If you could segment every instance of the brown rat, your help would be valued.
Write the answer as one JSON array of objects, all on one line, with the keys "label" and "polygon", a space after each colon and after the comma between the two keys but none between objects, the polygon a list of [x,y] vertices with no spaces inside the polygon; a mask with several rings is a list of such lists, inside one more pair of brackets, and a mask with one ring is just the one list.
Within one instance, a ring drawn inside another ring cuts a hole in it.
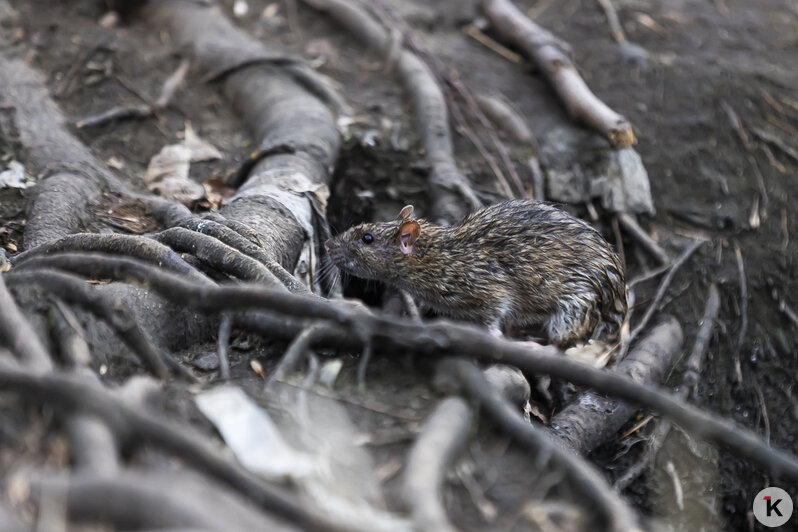
[{"label": "brown rat", "polygon": [[458,225],[443,228],[426,220],[412,218],[413,206],[406,206],[395,221],[357,225],[327,241],[328,256],[338,268],[357,277],[378,280],[409,293],[441,314],[457,319],[483,323],[500,335],[501,327],[543,325],[551,341],[563,347],[607,333],[617,334],[627,311],[625,275],[618,256],[599,232],[585,222],[549,204],[531,200],[510,200],[493,205],[470,214]]}]

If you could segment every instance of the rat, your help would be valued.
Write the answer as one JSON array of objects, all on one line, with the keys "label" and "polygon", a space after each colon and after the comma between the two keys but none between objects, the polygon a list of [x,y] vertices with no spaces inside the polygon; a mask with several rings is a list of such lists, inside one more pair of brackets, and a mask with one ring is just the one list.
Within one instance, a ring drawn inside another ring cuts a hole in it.
[{"label": "rat", "polygon": [[627,291],[622,264],[612,247],[594,227],[550,204],[533,200],[510,200],[497,203],[469,214],[457,225],[444,227],[423,219],[414,219],[412,205],[405,206],[394,221],[360,224],[328,240],[325,245],[329,258],[339,269],[356,277],[380,281],[408,293],[441,315],[458,320],[482,323],[499,337],[503,328],[542,326],[552,344],[566,348],[601,336],[610,337],[618,335],[627,311]]}]

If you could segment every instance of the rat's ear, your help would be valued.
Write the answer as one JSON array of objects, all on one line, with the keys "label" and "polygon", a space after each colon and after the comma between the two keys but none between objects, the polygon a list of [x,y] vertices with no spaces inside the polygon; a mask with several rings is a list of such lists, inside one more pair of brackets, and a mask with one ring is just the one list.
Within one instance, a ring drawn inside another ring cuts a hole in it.
[{"label": "rat's ear", "polygon": [[401,251],[405,254],[411,254],[414,249],[414,245],[420,234],[421,228],[418,222],[414,220],[410,220],[402,223],[399,229],[399,242]]},{"label": "rat's ear", "polygon": [[397,218],[397,220],[405,220],[410,219],[411,216],[414,210],[414,209],[413,205],[406,205],[406,206],[402,208]]}]

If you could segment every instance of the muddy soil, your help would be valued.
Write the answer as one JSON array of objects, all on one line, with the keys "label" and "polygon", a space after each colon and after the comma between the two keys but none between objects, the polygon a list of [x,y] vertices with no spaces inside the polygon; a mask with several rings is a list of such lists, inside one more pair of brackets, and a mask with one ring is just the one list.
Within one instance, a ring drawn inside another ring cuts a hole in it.
[{"label": "muddy soil", "polygon": [[[783,308],[798,309],[798,224],[789,200],[798,197],[798,4],[793,0],[673,0],[615,0],[627,37],[647,53],[631,60],[613,41],[599,3],[593,0],[515,1],[535,13],[538,22],[572,44],[581,73],[600,98],[632,121],[638,132],[638,150],[649,173],[656,213],[641,222],[672,256],[695,237],[708,241],[675,277],[660,311],[676,316],[685,330],[685,353],[692,344],[711,282],[720,283],[722,308],[698,391],[700,404],[764,435],[777,447],[798,451],[798,397],[792,394],[798,379],[798,325]],[[409,202],[422,214],[429,208],[424,165],[408,102],[384,65],[326,18],[297,1],[248,0],[249,11],[235,22],[257,37],[302,57],[339,84],[354,117],[341,126],[344,143],[332,188],[329,220],[338,231],[357,221],[388,219]],[[155,34],[132,20],[105,29],[96,23],[108,10],[102,1],[20,0],[14,3],[22,18],[14,46],[42,74],[65,114],[75,120],[121,104],[155,99],[165,78],[180,64],[179,51],[168,48],[169,36]],[[631,485],[624,493],[645,514],[675,529],[748,530],[752,497],[771,481],[755,467],[723,452],[716,454],[674,431],[654,470]],[[558,138],[579,138],[585,130],[571,122],[541,76],[529,65],[512,63],[465,34],[464,28],[477,14],[472,1],[391,1],[386,3],[413,28],[421,42],[477,94],[502,94],[524,118],[543,148]],[[192,165],[192,177],[201,182],[230,173],[249,155],[251,139],[216,87],[193,69],[171,106],[156,117],[76,130],[79,137],[132,187],[143,189],[142,176],[150,158],[165,145],[178,141],[186,122],[224,153],[222,161]],[[361,397],[354,387],[355,357],[347,357],[339,388],[353,422],[364,432],[384,437],[370,448],[389,496],[396,492],[396,470],[434,397],[424,363],[377,356],[368,371],[369,393]],[[525,467],[525,454],[498,437],[482,437],[467,453],[476,470],[452,478],[447,503],[456,523],[466,529],[524,530],[530,526],[520,516],[522,504],[540,487]],[[26,192],[2,189],[0,197],[0,244],[10,253],[20,248]],[[605,444],[593,458],[613,476],[619,476],[640,453],[647,426]],[[456,135],[457,161],[486,201],[498,198],[491,170],[466,138]],[[231,353],[235,380],[250,387],[260,378],[250,370],[250,358],[259,357],[268,370],[282,346],[245,342]],[[630,278],[656,264],[626,237],[622,243]],[[504,138],[524,182],[531,182],[526,160],[535,150]],[[383,287],[350,281],[345,293],[379,305]],[[641,314],[657,287],[651,280],[638,290],[637,313]],[[597,224],[611,241],[615,238],[604,212]],[[184,355],[188,361],[214,349],[209,344]],[[679,385],[681,368],[677,365],[667,384]],[[748,301],[741,301],[741,272],[747,284]],[[683,502],[674,497],[674,481],[683,486]],[[585,205],[570,205],[570,210],[587,218]],[[668,460],[674,464],[675,478],[665,472]],[[487,508],[494,507],[500,517],[490,521]],[[232,1],[226,1],[226,13],[233,18]],[[4,457],[7,465],[19,457]]]}]

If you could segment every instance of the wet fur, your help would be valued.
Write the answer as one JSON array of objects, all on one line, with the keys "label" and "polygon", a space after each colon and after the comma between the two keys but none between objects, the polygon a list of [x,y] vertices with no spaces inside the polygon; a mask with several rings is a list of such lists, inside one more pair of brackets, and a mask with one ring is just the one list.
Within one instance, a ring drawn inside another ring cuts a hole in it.
[{"label": "wet fur", "polygon": [[[441,314],[458,319],[508,327],[513,326],[544,325],[551,341],[563,346],[603,334],[612,336],[618,332],[627,311],[625,275],[615,251],[598,232],[585,222],[551,205],[529,200],[512,200],[496,204],[471,214],[455,227],[440,227],[420,218],[421,233],[410,255],[402,253],[398,243],[401,220],[358,225],[330,240],[330,259],[341,269],[357,277],[379,280],[408,292]],[[374,242],[368,246],[361,240],[365,233],[373,234]]]}]

